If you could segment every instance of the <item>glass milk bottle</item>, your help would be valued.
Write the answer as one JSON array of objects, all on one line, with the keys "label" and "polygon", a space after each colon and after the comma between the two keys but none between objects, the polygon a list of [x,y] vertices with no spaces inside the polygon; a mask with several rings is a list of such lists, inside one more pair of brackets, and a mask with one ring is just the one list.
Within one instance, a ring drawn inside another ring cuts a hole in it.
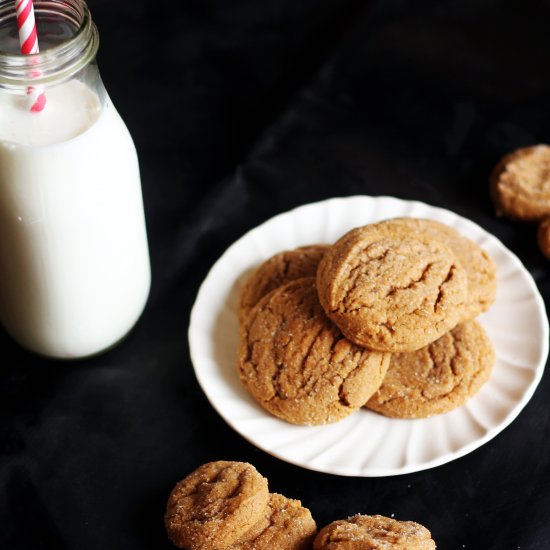
[{"label": "glass milk bottle", "polygon": [[[41,54],[20,56],[14,0],[0,0],[0,321],[11,336],[22,345],[37,353],[60,358],[77,358],[97,353],[113,345],[131,329],[143,310],[150,288],[150,268],[137,156],[130,134],[106,93],[95,60],[99,36],[86,5],[82,0],[34,0]],[[45,91],[46,108],[38,114],[29,110],[29,93],[36,89]]]}]

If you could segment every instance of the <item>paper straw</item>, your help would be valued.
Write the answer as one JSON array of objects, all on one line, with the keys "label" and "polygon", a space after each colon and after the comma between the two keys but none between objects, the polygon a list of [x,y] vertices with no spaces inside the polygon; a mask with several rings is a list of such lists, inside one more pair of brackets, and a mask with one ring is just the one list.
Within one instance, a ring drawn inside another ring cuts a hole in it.
[{"label": "paper straw", "polygon": [[[17,21],[21,53],[25,55],[38,54],[39,50],[38,38],[34,13],[33,0],[15,0],[15,6],[17,14]],[[46,97],[42,87],[28,87],[27,92],[30,97],[30,110],[33,112],[39,112],[43,110],[46,104]],[[36,71],[31,74],[32,77],[40,76],[40,73]]]}]

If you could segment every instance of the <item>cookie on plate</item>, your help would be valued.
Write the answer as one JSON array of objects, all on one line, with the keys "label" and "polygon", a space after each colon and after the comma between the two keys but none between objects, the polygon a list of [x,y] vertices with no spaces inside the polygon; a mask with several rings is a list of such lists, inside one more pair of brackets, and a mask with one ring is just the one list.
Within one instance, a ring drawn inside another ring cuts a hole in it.
[{"label": "cookie on plate", "polygon": [[296,280],[281,286],[262,298],[249,314],[241,334],[238,361],[238,372],[244,386],[261,406],[274,415],[291,423],[316,425],[334,422],[347,416],[359,408],[379,388],[389,363],[389,354],[374,352],[358,347],[343,336],[340,331],[326,316],[318,301],[315,279],[311,277]]},{"label": "cookie on plate", "polygon": [[381,386],[366,404],[367,408],[394,418],[421,418],[447,412],[461,405],[477,392],[488,379],[494,363],[494,353],[492,345],[483,328],[475,320],[459,325],[433,343],[415,352],[394,354],[390,362],[390,366]]},{"label": "cookie on plate", "polygon": [[176,546],[190,550],[217,550],[232,545],[264,517],[269,500],[268,484],[267,479],[260,475],[252,465],[247,463],[226,461],[217,461],[202,465],[175,486],[170,495],[165,516],[165,525],[170,539]]},{"label": "cookie on plate", "polygon": [[312,542],[317,532],[316,524],[309,510],[303,506],[299,500],[287,498],[280,494],[272,493],[264,517],[245,534],[240,541],[231,546],[231,550],[307,550],[311,548]]},{"label": "cookie on plate", "polygon": [[458,324],[464,314],[468,296],[467,276],[463,268],[451,250],[440,242],[403,228],[382,222],[354,229],[343,236],[324,255],[317,270],[317,285],[320,301],[327,315],[342,331],[346,337],[357,344],[371,349],[390,352],[413,351],[424,347]]},{"label": "cookie on plate", "polygon": [[453,252],[466,272],[468,283],[468,296],[461,322],[469,321],[488,309],[495,299],[497,286],[496,273],[496,266],[487,252],[476,243],[446,224],[434,220],[413,218],[398,218],[384,222],[396,228],[402,225],[405,229],[441,242]]},{"label": "cookie on plate", "polygon": [[305,277],[315,277],[319,262],[327,249],[329,245],[309,245],[286,251],[281,252],[273,256],[260,265],[248,278],[240,296],[238,311],[238,319],[242,322],[251,309],[256,305],[261,298],[276,288],[290,281]]},{"label": "cookie on plate", "polygon": [[398,520],[379,515],[356,515],[344,520],[337,520],[326,526],[319,532],[314,541],[314,550],[376,550],[385,548],[395,550],[435,550],[436,546],[429,530],[416,522]]},{"label": "cookie on plate", "polygon": [[534,146],[521,148],[502,158],[493,170],[490,176],[490,192],[498,214],[518,221],[538,221],[550,215],[550,146],[541,144]]}]

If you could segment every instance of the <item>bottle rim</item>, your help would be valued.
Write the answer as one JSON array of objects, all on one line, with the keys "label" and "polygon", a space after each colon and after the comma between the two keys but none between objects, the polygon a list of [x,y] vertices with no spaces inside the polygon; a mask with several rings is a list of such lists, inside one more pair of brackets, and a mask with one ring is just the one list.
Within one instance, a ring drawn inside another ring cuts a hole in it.
[{"label": "bottle rim", "polygon": [[[39,20],[41,16],[46,14],[50,17],[54,15],[71,23],[75,30],[74,35],[61,43],[43,50],[39,53],[31,55],[2,51],[0,46],[0,88],[17,88],[52,84],[67,80],[95,59],[99,45],[99,36],[95,25],[92,20],[90,12],[84,0],[34,0],[35,19]],[[13,0],[0,0],[0,26],[10,24],[17,25],[17,18]]]}]

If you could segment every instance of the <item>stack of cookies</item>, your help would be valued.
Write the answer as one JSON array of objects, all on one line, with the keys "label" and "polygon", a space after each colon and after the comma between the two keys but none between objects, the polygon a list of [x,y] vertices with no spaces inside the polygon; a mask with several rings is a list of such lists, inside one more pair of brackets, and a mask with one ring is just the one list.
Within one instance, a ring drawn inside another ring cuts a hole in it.
[{"label": "stack of cookies", "polygon": [[496,292],[496,268],[488,254],[475,243],[440,222],[409,218],[398,218],[352,229],[331,246],[314,245],[280,253],[263,263],[249,278],[240,296],[239,317],[241,328],[238,364],[239,379],[257,402],[273,415],[295,424],[325,424],[342,419],[363,406],[391,417],[418,418],[446,412],[462,404],[481,387],[488,378],[494,361],[492,345],[483,329],[474,319],[492,305]]},{"label": "stack of cookies", "polygon": [[249,463],[229,461],[217,461],[204,464],[191,473],[174,487],[169,497],[164,520],[169,539],[178,547],[187,550],[312,550],[341,550],[385,548],[396,550],[435,550],[436,546],[428,529],[415,522],[398,520],[378,515],[357,515],[330,523],[317,533],[317,527],[309,509],[303,507],[300,501],[287,498],[279,494],[268,492],[268,481]]},{"label": "stack of cookies", "polygon": [[169,537],[176,546],[189,550],[305,550],[311,547],[317,528],[309,510],[303,507],[299,501],[268,491],[268,481],[249,463],[229,461],[217,461],[202,465],[175,486],[170,495],[165,515],[165,524]]}]

